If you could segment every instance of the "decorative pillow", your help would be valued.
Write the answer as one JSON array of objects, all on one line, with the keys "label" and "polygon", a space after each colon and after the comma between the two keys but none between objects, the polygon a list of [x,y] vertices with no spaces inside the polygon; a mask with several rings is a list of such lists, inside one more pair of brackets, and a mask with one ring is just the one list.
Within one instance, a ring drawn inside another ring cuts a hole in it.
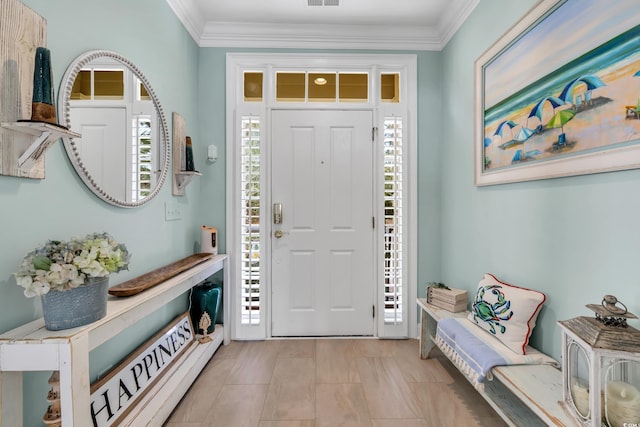
[{"label": "decorative pillow", "polygon": [[522,355],[526,354],[525,349],[536,323],[536,319],[542,306],[546,299],[546,295],[540,292],[507,284],[500,281],[491,274],[485,274],[483,279],[479,283],[468,319],[493,335],[514,352]]}]

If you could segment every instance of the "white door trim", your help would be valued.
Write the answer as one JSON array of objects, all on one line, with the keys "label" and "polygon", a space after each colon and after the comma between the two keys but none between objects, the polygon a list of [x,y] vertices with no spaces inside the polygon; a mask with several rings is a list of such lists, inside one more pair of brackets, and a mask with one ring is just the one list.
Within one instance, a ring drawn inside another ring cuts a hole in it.
[{"label": "white door trim", "polygon": [[[417,337],[417,311],[412,309],[417,293],[417,55],[395,54],[382,55],[365,54],[271,54],[227,53],[226,142],[226,249],[230,255],[231,303],[231,334],[234,339],[262,339],[271,337],[270,318],[270,272],[266,262],[260,276],[263,287],[261,294],[261,321],[258,327],[241,325],[237,290],[239,282],[239,204],[238,197],[240,188],[238,164],[240,154],[238,130],[241,116],[249,114],[259,117],[261,124],[262,165],[269,166],[271,110],[276,109],[371,109],[374,113],[374,123],[378,124],[378,143],[382,143],[381,131],[384,118],[392,115],[403,116],[406,149],[404,160],[406,171],[405,241],[404,245],[405,267],[403,277],[405,289],[402,302],[406,320],[401,325],[385,326],[383,316],[377,315],[375,336],[396,337]],[[357,104],[339,103],[275,103],[274,87],[269,84],[275,69],[308,70],[367,71],[371,76],[369,102]],[[398,72],[402,75],[401,104],[379,103],[379,73]],[[264,92],[263,102],[243,102],[243,72],[245,71],[262,71]],[[266,181],[271,172],[264,170],[261,186],[264,192],[261,224],[271,224],[269,218],[271,202],[269,191],[271,182]],[[382,292],[382,281],[381,268],[377,268],[378,283],[377,292]],[[270,259],[271,255],[268,243],[263,245],[265,259]],[[382,297],[377,297],[378,305],[377,314],[382,312]],[[382,166],[381,156],[374,154],[377,165]],[[380,187],[383,177],[377,173]],[[383,240],[376,240],[376,247],[380,246]],[[377,232],[378,239],[382,239],[382,232]],[[378,255],[379,263],[382,255]]]}]

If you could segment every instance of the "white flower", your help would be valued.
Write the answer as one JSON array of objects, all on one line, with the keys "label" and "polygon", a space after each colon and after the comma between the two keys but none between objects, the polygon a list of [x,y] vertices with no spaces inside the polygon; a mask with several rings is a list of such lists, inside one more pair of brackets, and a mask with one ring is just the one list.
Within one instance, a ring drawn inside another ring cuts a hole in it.
[{"label": "white flower", "polygon": [[16,280],[18,285],[26,289],[30,288],[33,282],[33,280],[31,276],[16,276]]},{"label": "white flower", "polygon": [[26,297],[34,297],[39,295],[46,294],[49,290],[49,286],[47,282],[40,280],[40,276],[34,281],[31,276],[18,276],[17,279],[18,285],[25,288],[24,293]]},{"label": "white flower", "polygon": [[77,287],[83,284],[85,279],[85,275],[79,274],[77,269],[74,265],[70,264],[63,264],[61,273],[63,280],[68,283],[71,288]]},{"label": "white flower", "polygon": [[49,284],[46,281],[33,281],[30,287],[25,289],[24,293],[26,297],[33,297],[45,294],[49,292],[50,288]]},{"label": "white flower", "polygon": [[17,284],[25,289],[25,296],[32,297],[45,294],[51,290],[63,291],[85,285],[87,277],[107,277],[110,273],[117,272],[128,267],[130,256],[125,246],[117,242],[106,233],[94,233],[86,236],[82,239],[75,238],[68,242],[50,240],[44,245],[27,254],[22,261],[19,271],[15,275]]}]

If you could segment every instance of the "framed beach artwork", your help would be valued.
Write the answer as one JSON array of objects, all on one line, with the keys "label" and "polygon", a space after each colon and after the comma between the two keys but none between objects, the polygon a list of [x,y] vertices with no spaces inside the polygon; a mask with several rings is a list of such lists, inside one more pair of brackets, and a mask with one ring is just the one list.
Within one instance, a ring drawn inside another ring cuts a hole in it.
[{"label": "framed beach artwork", "polygon": [[479,186],[637,168],[640,167],[640,26],[638,18],[638,0],[543,0],[475,62],[475,184]]}]

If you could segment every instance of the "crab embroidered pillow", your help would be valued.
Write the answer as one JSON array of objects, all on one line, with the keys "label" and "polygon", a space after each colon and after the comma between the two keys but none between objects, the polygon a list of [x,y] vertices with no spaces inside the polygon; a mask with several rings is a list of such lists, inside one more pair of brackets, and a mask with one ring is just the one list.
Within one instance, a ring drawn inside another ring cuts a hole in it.
[{"label": "crab embroidered pillow", "polygon": [[471,304],[471,313],[467,316],[469,320],[494,336],[514,352],[522,355],[527,354],[525,350],[532,332],[535,326],[537,317],[542,306],[546,299],[546,295],[540,292],[503,283],[491,274],[485,274],[483,279],[479,283],[474,297]]}]

